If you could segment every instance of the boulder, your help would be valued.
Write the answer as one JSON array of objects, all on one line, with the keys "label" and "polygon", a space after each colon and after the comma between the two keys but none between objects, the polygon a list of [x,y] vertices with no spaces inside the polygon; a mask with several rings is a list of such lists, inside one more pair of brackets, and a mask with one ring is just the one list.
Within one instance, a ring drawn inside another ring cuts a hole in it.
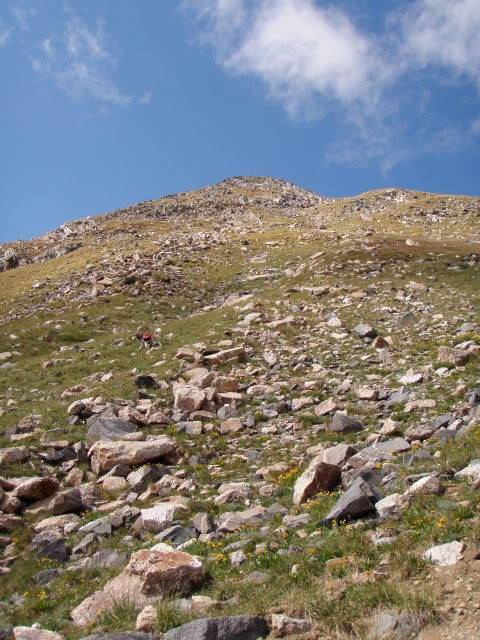
[{"label": "boulder", "polygon": [[404,496],[427,495],[440,495],[443,491],[441,479],[437,474],[433,474],[422,478],[412,483],[406,491]]},{"label": "boulder", "polygon": [[472,352],[458,348],[453,348],[445,346],[441,346],[438,350],[437,358],[438,362],[455,367],[464,365],[471,359],[476,355]]},{"label": "boulder", "polygon": [[209,533],[213,531],[215,527],[213,519],[208,513],[200,512],[195,515],[192,519],[192,523],[195,528],[199,534],[205,534]]},{"label": "boulder", "polygon": [[175,514],[179,509],[179,505],[174,503],[160,502],[149,508],[141,510],[142,526],[143,529],[151,532],[158,533],[170,526],[174,520]]},{"label": "boulder", "polygon": [[196,620],[166,632],[163,636],[163,640],[256,640],[267,637],[269,633],[269,628],[265,619],[260,617],[244,615],[215,618],[205,618]]},{"label": "boulder", "polygon": [[480,460],[472,460],[468,465],[468,466],[457,472],[454,477],[457,479],[466,479],[471,482],[475,482],[480,480]]},{"label": "boulder", "polygon": [[119,464],[124,464],[130,466],[135,466],[155,461],[159,461],[168,459],[175,454],[177,449],[174,441],[166,437],[159,437],[151,440],[136,442],[123,441],[111,442],[100,441],[95,443],[91,448],[89,452],[91,466],[93,471],[98,475],[106,472]]},{"label": "boulder", "polygon": [[365,323],[360,323],[354,327],[354,331],[359,337],[364,338],[369,338],[374,339],[378,335],[376,330],[370,325]]},{"label": "boulder", "polygon": [[136,622],[136,631],[150,632],[154,631],[157,621],[157,612],[156,608],[152,605],[146,605],[140,612],[137,617]]},{"label": "boulder", "polygon": [[204,390],[192,385],[175,383],[173,387],[174,399],[174,406],[179,409],[188,413],[195,411],[200,410],[207,397],[206,393]]},{"label": "boulder", "polygon": [[392,517],[399,516],[408,505],[408,499],[400,493],[394,493],[378,501],[375,506],[377,512],[380,517]]},{"label": "boulder", "polygon": [[446,567],[451,566],[463,559],[463,555],[465,548],[464,542],[454,541],[449,543],[434,546],[430,548],[423,554],[423,558],[441,567]]},{"label": "boulder", "polygon": [[392,610],[388,610],[377,613],[372,620],[368,631],[367,640],[410,640],[416,637],[423,625],[420,618],[409,613]]},{"label": "boulder", "polygon": [[364,429],[364,426],[359,420],[344,413],[336,412],[328,428],[330,431],[342,433],[346,433],[360,431]]},{"label": "boulder", "polygon": [[328,464],[322,460],[322,456],[318,456],[312,460],[307,468],[304,472],[297,480],[294,487],[293,502],[296,505],[303,503],[309,498],[322,491],[329,491],[336,487],[340,481],[341,473],[339,467],[335,465]]},{"label": "boulder", "polygon": [[156,549],[143,549],[133,554],[126,568],[117,576],[106,583],[104,587],[87,598],[71,612],[71,617],[75,625],[81,627],[88,626],[94,622],[100,614],[111,609],[115,603],[124,600],[129,600],[140,608],[153,603],[159,597],[176,594],[183,595],[188,595],[195,586],[202,582],[204,575],[203,565],[197,558],[185,552]]},{"label": "boulder", "polygon": [[242,430],[244,426],[240,418],[232,417],[224,421],[219,425],[218,430],[222,435],[226,435],[232,433],[236,433]]},{"label": "boulder", "polygon": [[235,347],[228,349],[222,350],[215,353],[204,356],[204,362],[210,365],[222,364],[229,361],[245,357],[246,351],[243,346],[241,347]]},{"label": "boulder", "polygon": [[16,486],[13,492],[14,496],[21,500],[26,502],[45,498],[51,495],[57,491],[60,485],[59,481],[57,479],[50,477],[32,477]]},{"label": "boulder", "polygon": [[360,477],[354,481],[350,487],[338,500],[329,512],[321,522],[322,525],[327,525],[334,521],[348,521],[356,518],[375,513],[375,503],[379,500],[379,496],[371,486]]},{"label": "boulder", "polygon": [[87,510],[93,507],[98,496],[98,490],[96,486],[90,483],[86,483],[77,487],[74,487],[57,492],[55,495],[33,503],[27,507],[26,513],[50,513],[53,515],[59,515]]},{"label": "boulder", "polygon": [[162,640],[162,635],[151,635],[146,633],[130,631],[124,631],[126,632],[95,633],[85,637],[84,637],[79,640]]},{"label": "boulder", "polygon": [[53,529],[58,528],[66,533],[70,533],[76,530],[80,526],[81,520],[79,516],[75,514],[61,514],[63,515],[51,516],[35,524],[34,528],[36,532],[40,532],[46,529]]},{"label": "boulder", "polygon": [[24,446],[17,447],[12,447],[0,449],[0,464],[12,464],[25,461],[30,457],[30,453],[28,449]]},{"label": "boulder", "polygon": [[31,541],[31,548],[41,556],[60,562],[64,562],[68,558],[68,554],[63,533],[57,529],[47,529],[37,534]]},{"label": "boulder", "polygon": [[335,412],[338,408],[337,404],[333,398],[328,398],[328,399],[315,406],[314,412],[318,416],[323,416],[328,415]]},{"label": "boulder", "polygon": [[326,449],[321,453],[321,457],[324,462],[330,465],[335,465],[341,468],[351,456],[355,454],[357,450],[352,446],[344,443],[340,443]]}]

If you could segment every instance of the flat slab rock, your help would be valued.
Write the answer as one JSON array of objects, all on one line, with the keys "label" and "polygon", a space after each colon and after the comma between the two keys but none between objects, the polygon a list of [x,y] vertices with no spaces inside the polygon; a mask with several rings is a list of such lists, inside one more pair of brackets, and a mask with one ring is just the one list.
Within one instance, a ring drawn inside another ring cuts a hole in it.
[{"label": "flat slab rock", "polygon": [[106,583],[104,587],[87,598],[71,612],[71,618],[76,626],[84,627],[93,623],[102,613],[111,609],[116,602],[128,599],[140,607],[150,603],[160,596],[172,594],[188,595],[194,587],[202,581],[204,577],[203,565],[199,559],[185,552],[157,550],[153,549],[140,550],[132,555],[126,568],[117,576]]},{"label": "flat slab rock", "polygon": [[25,626],[19,626],[13,628],[13,635],[16,640],[63,640],[63,636],[55,632],[49,630],[41,629],[37,629]]},{"label": "flat slab rock", "polygon": [[227,512],[223,514],[219,520],[218,527],[218,531],[223,532],[231,532],[236,531],[246,524],[254,524],[262,522],[267,516],[267,509],[261,506],[254,506],[242,512]]},{"label": "flat slab rock", "polygon": [[386,460],[395,454],[407,451],[412,447],[405,439],[399,437],[376,443],[363,449],[348,459],[348,463],[353,467],[357,468],[368,462],[380,462]]},{"label": "flat slab rock", "polygon": [[266,638],[269,633],[269,629],[266,619],[259,617],[244,615],[215,618],[203,618],[181,626],[166,632],[163,636],[163,640],[256,640],[260,638]]},{"label": "flat slab rock", "polygon": [[91,448],[89,452],[91,467],[94,472],[99,475],[108,471],[117,465],[122,464],[130,466],[135,466],[151,462],[162,460],[175,453],[177,448],[175,442],[169,438],[163,436],[152,440],[142,441],[118,441],[114,442],[100,441],[95,443]]}]

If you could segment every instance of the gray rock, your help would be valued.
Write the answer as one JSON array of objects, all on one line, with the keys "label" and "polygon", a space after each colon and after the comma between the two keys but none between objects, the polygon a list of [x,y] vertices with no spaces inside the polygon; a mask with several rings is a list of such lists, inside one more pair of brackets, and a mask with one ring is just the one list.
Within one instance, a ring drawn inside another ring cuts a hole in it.
[{"label": "gray rock", "polygon": [[219,618],[208,618],[200,619],[173,629],[163,635],[163,640],[256,640],[260,638],[266,638],[269,633],[269,629],[266,619],[259,617],[244,615]]},{"label": "gray rock", "polygon": [[259,523],[267,517],[266,509],[261,506],[254,506],[242,512],[226,512],[219,518],[218,529],[221,532],[231,532],[236,531],[246,524],[255,524]]},{"label": "gray rock", "polygon": [[342,467],[348,459],[358,451],[352,446],[348,444],[342,443],[338,444],[328,448],[321,453],[321,457],[325,463]]},{"label": "gray rock", "polygon": [[51,568],[53,569],[48,569],[40,571],[36,574],[35,579],[36,584],[43,586],[45,586],[58,577],[59,573],[58,569]]},{"label": "gray rock", "polygon": [[265,584],[270,578],[269,574],[264,572],[258,571],[254,571],[246,576],[242,581],[243,583],[250,584]]},{"label": "gray rock", "polygon": [[192,539],[198,537],[197,529],[194,527],[187,528],[180,525],[175,525],[163,531],[156,536],[156,540],[163,542],[170,542],[172,546],[176,547]]},{"label": "gray rock", "polygon": [[312,626],[312,622],[310,620],[302,618],[293,618],[283,614],[272,614],[272,618],[271,625],[274,636],[279,637],[302,634],[308,632]]},{"label": "gray rock", "polygon": [[39,533],[32,539],[31,546],[40,556],[61,562],[64,562],[68,557],[68,553],[63,536],[59,530],[53,529],[48,529]]},{"label": "gray rock", "polygon": [[413,425],[406,430],[404,434],[406,440],[410,442],[416,440],[423,441],[431,437],[438,429],[433,423],[427,424]]},{"label": "gray rock", "polygon": [[114,417],[103,417],[98,415],[94,415],[87,420],[87,424],[89,428],[87,434],[87,438],[89,442],[106,441],[116,441],[121,440],[126,435],[137,431],[137,426],[127,421]]},{"label": "gray rock", "polygon": [[421,619],[409,613],[398,613],[395,609],[378,613],[374,616],[367,636],[368,640],[410,640],[416,636],[423,625]]},{"label": "gray rock", "polygon": [[389,459],[394,454],[410,450],[410,445],[404,438],[394,438],[386,441],[376,443],[363,449],[353,456],[349,458],[348,465],[352,467],[357,468],[368,462],[382,462]]},{"label": "gray rock", "polygon": [[388,398],[385,402],[385,407],[391,407],[395,405],[402,404],[406,404],[409,400],[412,392],[406,391],[402,391],[398,390],[391,393]]},{"label": "gray rock", "polygon": [[354,331],[359,337],[364,338],[375,338],[378,334],[376,330],[370,325],[361,323],[354,327]]},{"label": "gray rock", "polygon": [[205,513],[197,513],[192,519],[192,524],[200,534],[206,534],[214,531],[215,527],[213,519],[209,514]]},{"label": "gray rock", "polygon": [[360,431],[364,429],[364,425],[357,419],[341,412],[336,412],[328,428],[331,431],[335,432],[344,433]]},{"label": "gray rock", "polygon": [[343,494],[320,524],[327,525],[335,521],[347,521],[370,514],[375,513],[375,503],[381,498],[374,489],[366,482],[362,478],[357,478],[348,490]]},{"label": "gray rock", "polygon": [[162,477],[163,473],[160,468],[149,465],[144,465],[127,475],[127,481],[130,485],[133,492],[140,493],[145,491],[150,484],[155,482]]},{"label": "gray rock", "polygon": [[105,568],[119,568],[124,567],[127,563],[127,557],[125,553],[119,553],[116,551],[109,549],[102,549],[93,554],[92,557],[84,558],[75,563],[68,566],[68,570],[95,570]]},{"label": "gray rock", "polygon": [[467,466],[456,473],[454,477],[457,479],[466,479],[472,482],[476,482],[480,480],[480,460],[472,460]]}]

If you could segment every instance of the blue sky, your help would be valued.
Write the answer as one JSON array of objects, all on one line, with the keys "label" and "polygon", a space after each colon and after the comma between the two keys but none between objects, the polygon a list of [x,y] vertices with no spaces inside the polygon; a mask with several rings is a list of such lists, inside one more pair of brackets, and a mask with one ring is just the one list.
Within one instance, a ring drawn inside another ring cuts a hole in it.
[{"label": "blue sky", "polygon": [[345,0],[37,0],[2,0],[0,6],[0,142],[0,241],[33,237],[74,218],[92,215],[170,193],[201,187],[233,175],[269,175],[286,178],[326,195],[345,195],[392,185],[432,191],[479,194],[480,169],[480,0]]}]

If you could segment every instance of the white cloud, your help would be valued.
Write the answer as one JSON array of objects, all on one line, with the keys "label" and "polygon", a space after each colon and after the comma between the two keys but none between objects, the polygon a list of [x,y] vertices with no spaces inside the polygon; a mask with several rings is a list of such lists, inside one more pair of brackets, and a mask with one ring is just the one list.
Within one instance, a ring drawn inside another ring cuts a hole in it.
[{"label": "white cloud", "polygon": [[447,68],[474,81],[480,88],[480,0],[417,0],[403,18],[403,51],[411,65],[425,67],[429,65]]},{"label": "white cloud", "polygon": [[108,44],[103,23],[98,21],[94,29],[90,28],[77,17],[71,17],[68,22],[62,38],[49,37],[41,42],[40,53],[32,62],[33,69],[45,77],[53,80],[58,87],[71,97],[77,99],[88,97],[96,99],[103,105],[126,106],[132,102],[133,97],[121,91],[110,76],[116,62],[108,49]]},{"label": "white cloud", "polygon": [[[412,85],[410,71],[427,70],[433,65],[443,69],[442,81],[462,75],[480,86],[480,0],[405,0],[397,12],[385,11],[383,28],[376,32],[364,32],[331,0],[330,4],[316,0],[184,0],[183,5],[195,19],[200,41],[212,45],[218,63],[227,73],[247,75],[260,80],[271,96],[280,102],[290,115],[320,117],[330,110],[340,123],[339,132],[332,135],[334,142],[327,150],[328,157],[336,161],[377,160],[386,171],[415,154],[458,148],[460,142],[465,145],[480,126],[475,122],[472,127],[454,121],[446,122],[430,113],[430,101],[435,78],[431,72],[423,89]],[[421,132],[421,141],[414,131]]]},{"label": "white cloud", "polygon": [[251,74],[264,82],[273,96],[281,101],[290,114],[299,114],[324,101],[334,99],[345,105],[374,103],[392,73],[381,59],[379,47],[374,38],[360,32],[344,12],[333,8],[322,9],[312,0],[262,0],[248,7],[244,2],[232,0],[189,0],[187,6],[196,10],[197,17],[203,22],[204,32],[216,50],[218,60],[223,67],[232,73]]}]

